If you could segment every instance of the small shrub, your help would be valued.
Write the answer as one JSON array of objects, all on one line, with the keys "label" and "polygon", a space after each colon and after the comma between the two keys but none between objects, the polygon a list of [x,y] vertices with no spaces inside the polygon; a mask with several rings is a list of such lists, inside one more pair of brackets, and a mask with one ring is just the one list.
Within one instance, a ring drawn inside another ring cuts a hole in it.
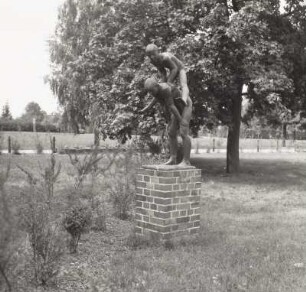
[{"label": "small shrub", "polygon": [[61,163],[57,164],[54,153],[53,155],[51,153],[49,162],[41,172],[40,174],[43,179],[43,183],[47,196],[47,201],[46,201],[49,207],[50,208],[51,208],[51,204],[53,200],[54,194],[54,187],[59,175],[61,171]]},{"label": "small shrub", "polygon": [[64,245],[63,238],[58,229],[56,224],[51,222],[48,207],[40,198],[42,198],[36,193],[31,194],[27,193],[27,201],[20,213],[21,213],[20,219],[21,226],[27,232],[32,250],[32,264],[34,271],[34,278],[37,285],[46,286],[58,273],[60,269],[60,260],[64,251],[63,247]]},{"label": "small shrub", "polygon": [[107,228],[106,225],[106,213],[103,207],[102,206],[98,206],[95,210],[93,217],[93,223],[92,230],[105,232]]},{"label": "small shrub", "polygon": [[51,220],[51,203],[53,198],[54,184],[55,183],[60,171],[60,167],[59,165],[56,171],[55,163],[56,165],[55,159],[51,154],[50,163],[40,172],[40,177],[36,177],[33,173],[19,166],[17,167],[27,176],[28,186],[23,189],[23,194],[24,203],[19,211],[20,215],[20,227],[24,229],[28,235],[32,250],[32,264],[34,271],[34,278],[37,285],[45,286],[58,274],[60,267],[60,260],[63,253],[63,248],[64,244],[62,235],[59,231],[56,223]]},{"label": "small shrub", "polygon": [[129,212],[134,201],[134,198],[136,186],[136,170],[138,165],[137,156],[135,153],[133,148],[129,148],[127,151],[118,156],[115,162],[115,170],[107,179],[106,185],[107,185],[113,207],[115,211],[115,215],[119,218],[124,220],[129,217]]},{"label": "small shrub", "polygon": [[26,169],[19,165],[17,166],[23,173],[27,175],[27,180],[32,192],[38,191],[43,198],[44,196],[44,201],[49,207],[51,209],[54,193],[54,187],[59,175],[61,171],[61,163],[57,164],[54,154],[50,154],[50,160],[44,168],[40,167],[41,172],[39,173],[40,177],[36,177],[32,172]]},{"label": "small shrub", "polygon": [[50,224],[45,225],[43,229],[38,229],[38,233],[33,234],[30,238],[33,251],[33,260],[35,272],[35,279],[37,284],[44,286],[48,285],[51,280],[59,273],[60,269],[60,259],[64,252],[64,248],[63,235],[59,231],[56,226]]},{"label": "small shrub", "polygon": [[117,177],[112,183],[110,187],[111,202],[112,202],[114,210],[115,210],[115,216],[119,218],[120,219],[124,220],[128,219],[129,215],[128,212],[130,211],[134,198],[134,190],[130,188],[130,183],[128,182],[123,178],[119,178]]},{"label": "small shrub", "polygon": [[[75,189],[82,187],[83,182],[88,175],[91,174],[96,175],[100,174],[104,175],[105,171],[106,173],[112,165],[115,160],[115,155],[111,154],[110,152],[106,151],[99,155],[98,148],[94,148],[89,154],[86,154],[82,157],[75,154],[73,155],[69,153],[68,154],[70,162],[76,171],[75,182]],[[109,160],[104,168],[98,167],[98,162],[105,157]]]},{"label": "small shrub", "polygon": [[14,140],[13,140],[11,144],[11,149],[12,147],[13,154],[19,155],[20,154],[19,149],[20,151],[21,146],[18,141]]},{"label": "small shrub", "polygon": [[70,251],[72,253],[76,253],[81,234],[85,233],[88,229],[91,223],[92,219],[92,214],[91,210],[87,206],[80,204],[74,206],[66,212],[63,222],[63,225],[66,231],[70,234],[71,238],[69,245]]}]

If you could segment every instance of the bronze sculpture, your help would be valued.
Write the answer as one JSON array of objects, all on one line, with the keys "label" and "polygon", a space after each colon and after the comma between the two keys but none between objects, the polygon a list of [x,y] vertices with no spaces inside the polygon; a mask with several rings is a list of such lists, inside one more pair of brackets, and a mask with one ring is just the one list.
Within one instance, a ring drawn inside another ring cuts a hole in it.
[{"label": "bronze sculpture", "polygon": [[[182,92],[182,99],[186,104],[189,94],[189,89],[187,83],[187,77],[184,65],[177,57],[172,54],[168,52],[160,53],[158,47],[153,44],[149,44],[146,48],[146,55],[150,58],[151,62],[158,70],[161,73],[163,82],[174,84],[175,79],[178,77],[180,85]],[[169,74],[167,76],[167,69],[169,70]]]},{"label": "bronze sculpture", "polygon": [[152,94],[155,98],[140,112],[144,112],[149,109],[158,102],[165,108],[168,113],[166,117],[168,124],[167,130],[169,139],[170,149],[170,159],[164,164],[169,165],[177,164],[177,155],[178,145],[177,138],[178,134],[182,137],[183,145],[183,159],[179,166],[186,166],[190,165],[191,140],[188,134],[189,132],[189,125],[192,113],[192,102],[188,94],[185,102],[183,99],[181,91],[177,87],[172,84],[166,83],[159,83],[153,78],[148,78],[145,82],[145,89]]}]

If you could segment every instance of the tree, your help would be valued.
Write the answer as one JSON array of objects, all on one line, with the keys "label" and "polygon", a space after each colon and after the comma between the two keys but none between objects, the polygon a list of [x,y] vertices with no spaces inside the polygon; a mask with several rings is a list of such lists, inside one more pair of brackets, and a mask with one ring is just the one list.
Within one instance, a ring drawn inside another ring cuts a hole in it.
[{"label": "tree", "polygon": [[4,120],[8,121],[13,119],[11,114],[9,104],[7,103],[3,106],[2,113],[1,119],[2,118]]},{"label": "tree", "polygon": [[25,112],[21,117],[21,120],[25,122],[32,122],[34,117],[35,118],[37,123],[42,122],[46,115],[46,112],[42,110],[38,103],[34,102],[31,102],[26,105]]},{"label": "tree", "polygon": [[[283,50],[282,57],[282,61],[285,65],[285,74],[292,82],[292,91],[279,91],[276,83],[275,89],[269,93],[268,104],[259,105],[259,100],[254,102],[248,110],[252,117],[255,114],[266,117],[268,123],[274,126],[281,126],[283,131],[283,138],[286,139],[286,128],[288,123],[294,119],[301,118],[305,115],[306,97],[306,56],[305,52],[306,42],[306,19],[305,15],[306,11],[306,6],[301,5],[302,1],[294,1],[289,0],[284,8],[285,12],[281,15],[279,14],[271,15],[268,20],[269,26],[271,30],[271,38],[281,45]],[[283,145],[286,143],[284,139]]]},{"label": "tree", "polygon": [[[76,124],[94,122],[104,137],[119,138],[122,142],[129,138],[135,128],[139,134],[155,133],[164,125],[164,119],[153,110],[145,115],[138,114],[139,109],[143,107],[147,98],[143,88],[144,79],[156,73],[155,69],[145,60],[144,49],[147,44],[153,42],[162,48],[170,50],[183,60],[187,68],[190,92],[194,102],[194,117],[190,127],[195,134],[201,125],[212,126],[222,124],[228,126],[227,165],[227,172],[239,172],[239,135],[241,116],[242,89],[244,85],[249,89],[245,96],[250,102],[249,117],[265,112],[272,112],[276,109],[287,111],[293,105],[292,94],[297,88],[301,88],[300,82],[295,80],[291,74],[293,60],[286,49],[292,39],[284,37],[287,33],[291,36],[298,30],[289,19],[287,32],[277,31],[278,24],[283,17],[279,12],[279,1],[221,0],[162,1],[158,0],[148,1],[141,0],[115,1],[104,0],[98,1],[66,0],[59,15],[59,22],[53,39],[50,43],[52,63],[54,69],[50,78],[51,87],[68,114],[70,120]],[[301,2],[292,0],[296,8]],[[275,36],[276,32],[281,34],[280,38]]]}]

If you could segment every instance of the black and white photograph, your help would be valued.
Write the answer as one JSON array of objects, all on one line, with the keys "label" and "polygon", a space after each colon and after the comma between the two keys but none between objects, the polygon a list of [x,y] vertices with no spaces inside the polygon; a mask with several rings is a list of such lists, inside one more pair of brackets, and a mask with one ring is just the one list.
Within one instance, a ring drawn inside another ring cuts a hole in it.
[{"label": "black and white photograph", "polygon": [[306,0],[0,0],[0,292],[305,292],[306,286]]}]

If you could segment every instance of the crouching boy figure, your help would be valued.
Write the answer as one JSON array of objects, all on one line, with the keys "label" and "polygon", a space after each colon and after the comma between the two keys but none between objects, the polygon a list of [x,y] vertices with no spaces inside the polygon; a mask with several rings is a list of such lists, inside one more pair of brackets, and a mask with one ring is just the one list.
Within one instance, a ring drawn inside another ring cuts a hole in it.
[{"label": "crouching boy figure", "polygon": [[183,144],[183,161],[178,165],[183,166],[191,165],[190,164],[191,140],[188,134],[189,132],[189,125],[192,114],[192,102],[188,94],[186,104],[183,100],[181,91],[173,85],[168,83],[158,83],[154,78],[150,78],[145,81],[145,89],[153,95],[154,99],[143,109],[139,112],[144,112],[149,109],[158,102],[163,106],[168,114],[165,115],[168,123],[167,130],[169,139],[170,151],[170,159],[164,164],[169,165],[177,164],[177,156],[178,146],[177,137],[179,134],[182,138]]}]

